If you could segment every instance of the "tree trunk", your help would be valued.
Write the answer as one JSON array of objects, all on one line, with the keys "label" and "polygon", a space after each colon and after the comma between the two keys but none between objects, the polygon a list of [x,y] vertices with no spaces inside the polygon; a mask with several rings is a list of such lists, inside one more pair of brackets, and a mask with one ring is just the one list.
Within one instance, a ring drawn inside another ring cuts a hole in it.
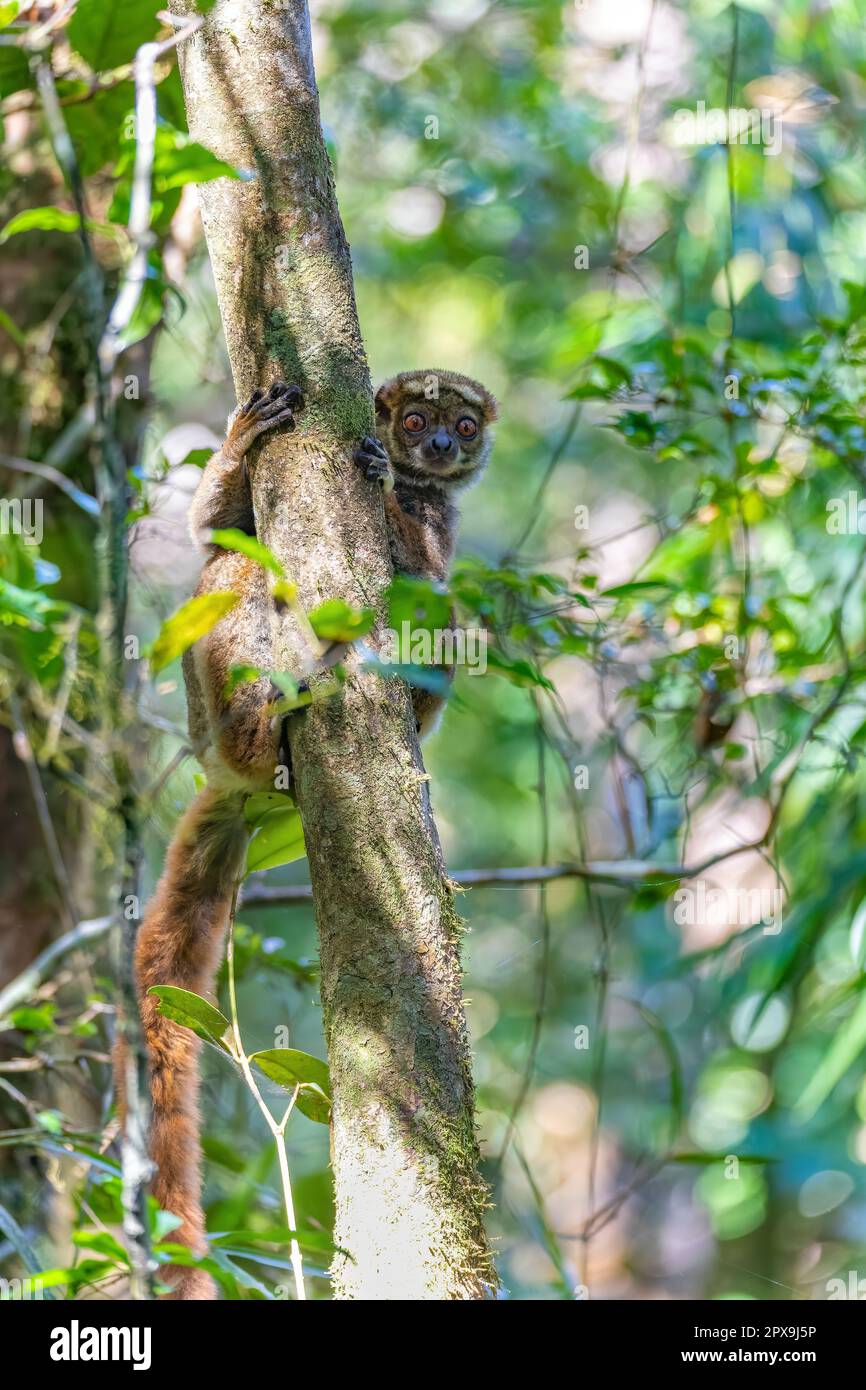
[{"label": "tree trunk", "polygon": [[[289,720],[294,786],[305,830],[320,942],[324,1020],[334,1096],[332,1148],[336,1193],[336,1243],[349,1253],[336,1259],[333,1274],[337,1298],[460,1299],[486,1297],[495,1283],[482,1220],[487,1195],[478,1175],[472,1085],[459,964],[460,925],[444,869],[406,688],[361,670],[350,653],[345,688]],[[356,314],[350,261],[322,136],[306,3],[299,1],[223,0],[180,54],[190,133],[222,158],[255,175],[247,181],[218,180],[200,188],[202,212],[238,398],[279,377],[302,386],[307,403],[294,436],[265,437],[252,470],[257,531],[298,584],[306,608],[333,596],[381,610],[391,571],[380,496],[352,464],[352,448],[374,428],[369,374]],[[276,669],[296,667],[299,635],[288,614],[273,610]],[[191,14],[193,0],[173,6]]]}]

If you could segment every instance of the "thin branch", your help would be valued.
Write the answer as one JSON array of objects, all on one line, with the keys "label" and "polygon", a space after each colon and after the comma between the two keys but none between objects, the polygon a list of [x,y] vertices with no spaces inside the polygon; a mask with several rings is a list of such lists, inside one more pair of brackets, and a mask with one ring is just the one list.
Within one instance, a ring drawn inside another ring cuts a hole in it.
[{"label": "thin branch", "polygon": [[[277,1153],[287,1223],[290,1233],[297,1230],[285,1139],[286,1126],[294,1107],[300,1087],[296,1086],[290,1103],[279,1124],[274,1118],[258,1087],[243,1045],[238,1014],[234,965],[234,931],[238,892],[236,885],[230,912],[227,951],[228,986],[235,1058],[239,1065],[245,1081],[263,1116],[273,1137]],[[290,1237],[290,1257],[295,1283],[297,1301],[306,1301],[302,1256],[296,1237],[293,1233]]]},{"label": "thin branch", "polygon": [[15,729],[15,750],[20,760],[24,765],[60,897],[60,912],[68,928],[72,929],[77,916],[72,886],[62,854],[45,792],[29,738],[25,728],[18,698],[15,691],[11,690],[9,696],[11,714]]},{"label": "thin branch", "polygon": [[[539,883],[539,921],[542,949],[538,972],[538,992],[529,1045],[521,1083],[514,1101],[502,1145],[496,1161],[497,1175],[501,1172],[510,1144],[515,1134],[518,1118],[532,1084],[543,1027],[549,979],[551,954],[551,925],[547,894],[547,880],[541,879]],[[539,810],[541,827],[540,840],[541,857],[545,868],[549,850],[549,816],[545,762],[546,746],[540,699],[534,692],[533,701],[536,729]]]},{"label": "thin branch", "polygon": [[30,997],[57,961],[69,952],[87,943],[101,938],[109,932],[114,918],[107,916],[82,921],[45,948],[27,968],[0,991],[0,1022],[6,1019],[10,1012]]},{"label": "thin branch", "polygon": [[51,482],[65,493],[84,510],[91,514],[97,513],[99,508],[97,500],[85,491],[77,486],[68,478],[58,470],[50,465],[16,457],[5,453],[0,453],[0,465],[11,470],[38,477]]}]

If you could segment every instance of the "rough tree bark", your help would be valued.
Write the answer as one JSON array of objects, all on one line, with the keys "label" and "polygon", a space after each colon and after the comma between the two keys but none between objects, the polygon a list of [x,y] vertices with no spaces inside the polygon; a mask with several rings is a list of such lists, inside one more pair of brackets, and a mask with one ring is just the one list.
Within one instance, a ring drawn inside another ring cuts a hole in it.
[{"label": "rough tree bark", "polygon": [[[332,1149],[336,1194],[336,1243],[350,1254],[334,1261],[334,1290],[340,1298],[466,1299],[487,1297],[495,1281],[482,1221],[487,1194],[478,1176],[472,1085],[459,964],[460,924],[445,871],[405,688],[360,670],[351,655],[346,689],[289,721],[295,790],[305,830],[320,942],[324,1023],[334,1094]],[[220,180],[200,188],[203,218],[238,398],[279,377],[302,386],[307,403],[295,435],[266,438],[252,467],[257,530],[298,584],[306,607],[335,596],[382,611],[383,594],[391,576],[381,499],[351,463],[352,448],[373,426],[370,380],[354,300],[351,265],[321,130],[306,3],[301,0],[221,0],[180,54],[190,133],[220,157],[255,175],[247,181]],[[277,669],[292,670],[299,643],[289,615],[274,610],[273,628]],[[192,14],[194,0],[182,0],[173,11]]]}]

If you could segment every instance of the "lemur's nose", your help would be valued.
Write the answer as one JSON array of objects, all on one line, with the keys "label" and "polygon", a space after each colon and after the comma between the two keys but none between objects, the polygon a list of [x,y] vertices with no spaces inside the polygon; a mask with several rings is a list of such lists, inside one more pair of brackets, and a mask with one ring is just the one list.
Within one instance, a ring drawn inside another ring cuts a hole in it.
[{"label": "lemur's nose", "polygon": [[438,453],[445,454],[449,453],[453,447],[453,441],[450,435],[443,428],[439,428],[436,433],[431,439],[431,446]]}]

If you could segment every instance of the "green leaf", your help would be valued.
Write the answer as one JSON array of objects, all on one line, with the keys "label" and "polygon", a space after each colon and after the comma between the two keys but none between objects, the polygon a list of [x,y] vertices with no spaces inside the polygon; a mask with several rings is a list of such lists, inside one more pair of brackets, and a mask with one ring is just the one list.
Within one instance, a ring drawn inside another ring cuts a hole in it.
[{"label": "green leaf", "polygon": [[[190,139],[189,135],[162,121],[157,127],[153,159],[151,220],[165,231],[178,204],[182,188],[189,183],[203,183],[218,178],[241,178],[239,172],[232,166],[217,158],[205,147]],[[133,132],[127,127],[119,158],[114,169],[116,184],[108,215],[111,221],[125,224],[128,220],[136,147]]]},{"label": "green leaf", "polygon": [[232,592],[217,591],[195,597],[186,603],[173,615],[163,623],[159,633],[148,651],[151,671],[158,672],[210,631],[239,601],[239,596]]},{"label": "green leaf", "polygon": [[227,1275],[233,1278],[240,1287],[256,1290],[263,1299],[272,1299],[273,1296],[265,1285],[260,1282],[251,1272],[239,1265],[229,1257],[231,1253],[217,1246],[211,1252],[211,1258],[218,1267],[225,1271]]},{"label": "green leaf", "polygon": [[794,1107],[795,1112],[802,1120],[811,1118],[858,1057],[866,1045],[866,996],[863,996],[848,1019],[841,1025],[828,1050],[812,1075]]},{"label": "green leaf", "polygon": [[303,1228],[295,1230],[287,1227],[274,1227],[263,1231],[244,1229],[214,1233],[209,1231],[208,1242],[210,1247],[231,1246],[238,1255],[248,1249],[255,1252],[260,1244],[286,1246],[294,1239],[301,1247],[311,1251],[332,1254],[339,1252],[340,1247],[336,1246],[326,1233],[318,1230]]},{"label": "green leaf", "polygon": [[[725,1153],[682,1152],[670,1155],[669,1161],[688,1165],[707,1166],[726,1163],[732,1155]],[[767,1155],[755,1155],[737,1154],[737,1159],[740,1164],[763,1165],[774,1163],[779,1161]]]},{"label": "green leaf", "polygon": [[252,1054],[248,1060],[254,1063],[271,1079],[291,1093],[300,1085],[296,1106],[309,1118],[325,1124],[330,1122],[331,1102],[331,1091],[329,1071],[325,1062],[307,1053],[293,1049],[271,1049]]},{"label": "green leaf", "polygon": [[181,188],[190,183],[201,183],[224,177],[238,179],[241,175],[235,167],[218,158],[204,146],[192,140],[182,132],[172,131],[173,143],[158,143],[155,156],[153,176],[154,191],[158,194]]},{"label": "green leaf", "polygon": [[7,0],[7,3],[0,4],[0,28],[5,28],[16,18],[22,6],[23,0]]},{"label": "green leaf", "polygon": [[234,551],[248,557],[279,577],[284,577],[283,567],[270,549],[255,537],[233,528],[211,530],[209,538],[210,542],[224,549]]},{"label": "green leaf", "polygon": [[158,999],[158,1010],[161,1015],[189,1029],[205,1041],[230,1054],[231,1050],[223,1037],[230,1028],[229,1020],[214,1006],[197,994],[178,987],[166,985],[155,985],[147,991]]},{"label": "green leaf", "polygon": [[[78,213],[51,206],[43,206],[22,211],[7,222],[0,233],[0,244],[15,235],[29,230],[56,231],[67,233],[77,232],[80,226],[80,218]],[[87,219],[86,224],[88,231],[106,235],[116,240],[123,233],[121,228]]]},{"label": "green leaf", "polygon": [[289,806],[270,811],[259,822],[248,847],[246,869],[247,874],[291,863],[305,856],[306,851],[300,815],[293,803]]},{"label": "green leaf", "polygon": [[54,1016],[56,1012],[56,1006],[51,1000],[37,1006],[23,1006],[13,1011],[11,1021],[14,1028],[24,1032],[41,1033],[48,1033],[53,1032],[55,1027]]},{"label": "green leaf", "polygon": [[67,33],[71,46],[87,63],[93,71],[105,71],[132,61],[139,46],[155,38],[159,25],[155,14],[163,7],[160,0],[124,0],[123,4],[110,4],[103,0],[78,0],[78,5],[67,27]]},{"label": "green leaf", "polygon": [[297,810],[296,805],[292,796],[287,792],[255,792],[248,796],[244,806],[244,814],[247,825],[253,828],[271,812],[275,810]]},{"label": "green leaf", "polygon": [[387,590],[389,626],[398,633],[403,632],[403,623],[408,623],[411,630],[419,628],[429,631],[451,627],[451,602],[448,592],[443,586],[404,575],[396,575]]},{"label": "green leaf", "polygon": [[17,46],[5,45],[0,47],[0,99],[10,95],[20,90],[31,88],[34,84],[27,57],[23,50]]},{"label": "green leaf", "polygon": [[229,700],[239,685],[252,683],[261,678],[264,673],[257,667],[249,665],[235,665],[230,667],[223,689],[223,698]]},{"label": "green leaf", "polygon": [[601,596],[607,598],[624,597],[634,595],[647,595],[653,591],[659,595],[675,590],[677,586],[667,581],[659,579],[636,581],[616,586],[603,591]]},{"label": "green leaf", "polygon": [[59,1111],[46,1109],[38,1112],[36,1117],[39,1127],[47,1133],[58,1135],[62,1135],[64,1125],[63,1116]]},{"label": "green leaf", "polygon": [[276,605],[290,605],[294,603],[298,594],[298,586],[293,582],[286,578],[280,578],[273,586],[272,593],[272,597]]},{"label": "green leaf", "polygon": [[72,1235],[72,1242],[79,1248],[90,1250],[114,1260],[118,1264],[128,1268],[129,1262],[127,1253],[121,1242],[109,1232],[81,1231],[75,1231]]},{"label": "green leaf", "polygon": [[[276,709],[279,714],[284,714],[290,711],[309,704],[313,701],[309,689],[301,690],[297,680],[286,672],[272,670],[266,673],[272,684],[282,693],[276,705]],[[287,581],[277,581],[277,589]]]},{"label": "green leaf", "polygon": [[488,648],[487,656],[488,666],[517,686],[528,687],[536,686],[547,689],[554,689],[553,685],[532,662],[522,658],[514,659],[508,658],[494,648]]},{"label": "green leaf", "polygon": [[130,319],[119,335],[117,341],[119,350],[124,350],[147,337],[154,328],[162,321],[165,310],[165,296],[167,287],[160,258],[158,252],[151,252],[148,258],[148,266],[145,277],[141,284],[136,304]]},{"label": "green leaf", "polygon": [[0,309],[0,328],[6,331],[19,347],[25,347],[27,340],[25,334],[21,332],[8,313],[4,310]]},{"label": "green leaf", "polygon": [[[158,84],[156,91],[159,117],[177,130],[188,133],[188,127],[179,69],[175,62]],[[202,12],[202,4],[198,3],[197,9]]]},{"label": "green leaf", "polygon": [[220,1285],[228,1299],[238,1299],[238,1282],[232,1271],[227,1268],[228,1261],[221,1262],[208,1256],[201,1257],[195,1256],[187,1246],[172,1241],[161,1241],[153,1247],[153,1252],[160,1264],[200,1269],[210,1274]]},{"label": "green leaf", "polygon": [[203,468],[213,455],[213,450],[205,448],[191,450],[181,461],[181,465],[192,465]]},{"label": "green leaf", "polygon": [[335,642],[350,642],[370,631],[375,620],[373,609],[367,607],[358,609],[339,599],[329,599],[316,607],[308,614],[310,623],[317,636],[324,640]]},{"label": "green leaf", "polygon": [[0,621],[22,619],[38,628],[42,628],[63,617],[70,611],[69,605],[62,601],[50,598],[37,590],[25,590],[0,578]]},{"label": "green leaf", "polygon": [[117,1265],[112,1261],[85,1259],[71,1268],[50,1268],[41,1270],[34,1274],[28,1283],[28,1288],[35,1292],[62,1285],[66,1286],[70,1294],[75,1295],[82,1289],[97,1284],[109,1276],[117,1274]]},{"label": "green leaf", "polygon": [[[58,81],[58,94],[62,100],[73,99],[72,104],[64,106],[64,115],[75,150],[82,176],[88,177],[110,164],[115,164],[123,144],[123,132],[130,128],[135,99],[134,85],[129,80],[92,93],[88,81],[80,80]],[[115,217],[110,208],[106,215],[108,222],[126,223],[128,217]]]}]

